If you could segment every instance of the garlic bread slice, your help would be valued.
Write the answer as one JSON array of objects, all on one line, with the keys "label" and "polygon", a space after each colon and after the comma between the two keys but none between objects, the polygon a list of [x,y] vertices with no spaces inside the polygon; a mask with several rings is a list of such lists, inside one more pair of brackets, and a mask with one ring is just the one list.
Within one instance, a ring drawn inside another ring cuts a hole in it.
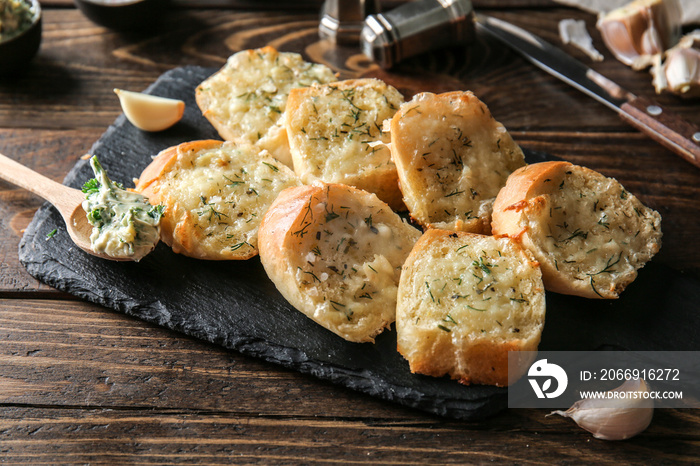
[{"label": "garlic bread slice", "polygon": [[308,86],[314,83],[325,83],[335,81],[336,77],[331,69],[323,65],[306,62],[298,53],[280,52],[269,46],[260,49],[246,50],[236,53],[230,57],[224,67],[196,87],[196,101],[203,114],[225,140],[256,145],[262,149],[266,149],[282,162],[291,167],[291,159],[283,118],[289,91],[294,88]]},{"label": "garlic bread slice", "polygon": [[287,189],[280,194],[263,218],[259,233],[260,259],[269,277],[289,303],[314,321],[345,339],[354,342],[370,342],[395,320],[396,296],[402,264],[421,233],[405,222],[375,195],[346,185],[317,182],[312,185]]},{"label": "garlic bread slice", "polygon": [[399,286],[396,323],[398,351],[408,360],[412,372],[439,377],[447,375],[465,384],[487,384],[503,386],[508,384],[508,351],[537,351],[545,318],[545,295],[539,268],[532,255],[509,238],[498,238],[470,233],[430,229],[418,241],[405,263]]},{"label": "garlic bread slice", "polygon": [[153,205],[163,204],[165,213],[161,221],[161,239],[177,253],[196,258],[214,260],[226,260],[247,259],[257,254],[257,238],[260,221],[270,205],[283,189],[301,184],[295,174],[287,167],[256,146],[211,140],[204,140],[184,143],[164,150],[143,171],[136,184],[135,190],[146,196]]},{"label": "garlic bread slice", "polygon": [[295,171],[304,183],[309,184],[316,180],[350,185],[374,193],[395,210],[405,210],[398,185],[398,175],[389,149],[385,144],[389,142],[389,134],[381,132],[383,121],[392,117],[403,101],[403,97],[395,88],[377,79],[356,79],[321,85],[315,85],[290,91],[287,107],[286,126]]},{"label": "garlic bread slice", "polygon": [[426,228],[435,228],[488,234],[490,230],[490,217],[493,201],[511,172],[525,164],[523,152],[500,123],[495,120],[486,106],[472,93],[467,91],[440,94],[422,93],[403,105],[391,120],[391,153],[396,166],[405,203],[412,217]]},{"label": "garlic bread slice", "polygon": [[513,173],[495,201],[492,226],[494,234],[510,236],[532,252],[541,264],[545,286],[549,291],[585,297],[615,299],[636,278],[638,270],[658,252],[661,246],[661,217],[658,212],[645,206],[618,182],[595,171],[566,162],[543,162],[525,167]]}]

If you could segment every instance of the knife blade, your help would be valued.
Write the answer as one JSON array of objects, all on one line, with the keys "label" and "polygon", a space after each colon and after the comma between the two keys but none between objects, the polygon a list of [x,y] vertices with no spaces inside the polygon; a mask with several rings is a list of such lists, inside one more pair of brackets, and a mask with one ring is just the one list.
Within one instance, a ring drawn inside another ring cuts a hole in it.
[{"label": "knife blade", "polygon": [[699,168],[700,166],[700,128],[665,109],[652,100],[644,97],[638,97],[548,42],[533,34],[517,26],[499,19],[475,13],[474,18],[476,29],[510,47],[536,66],[593,98],[617,112],[624,121]]}]

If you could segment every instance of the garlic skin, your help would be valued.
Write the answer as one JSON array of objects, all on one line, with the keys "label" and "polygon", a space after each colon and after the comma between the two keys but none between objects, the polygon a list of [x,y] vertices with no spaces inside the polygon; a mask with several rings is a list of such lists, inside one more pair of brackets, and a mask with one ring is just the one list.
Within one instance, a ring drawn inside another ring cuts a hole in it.
[{"label": "garlic skin", "polygon": [[566,411],[555,411],[549,414],[556,414],[573,419],[582,428],[592,433],[595,438],[606,440],[623,440],[628,439],[644,431],[650,424],[653,416],[654,406],[653,399],[644,397],[644,393],[649,393],[649,388],[645,381],[641,379],[627,381],[617,388],[605,393],[618,392],[628,392],[624,398],[584,399],[576,402]]},{"label": "garlic skin", "polygon": [[184,102],[180,100],[161,97],[135,92],[118,89],[113,89],[119,98],[122,109],[126,117],[133,125],[142,130],[152,132],[164,130],[172,126],[180,120],[184,113],[185,106]]},{"label": "garlic skin", "polygon": [[619,61],[637,70],[645,68],[652,64],[652,57],[663,52],[677,43],[681,33],[681,19],[682,13],[679,0],[637,0],[601,16],[597,22],[597,26],[607,47]]},{"label": "garlic skin", "polygon": [[558,26],[561,40],[565,44],[571,44],[582,51],[594,61],[602,61],[604,58],[602,54],[594,47],[592,38],[588,32],[584,20],[565,19],[560,21]]}]

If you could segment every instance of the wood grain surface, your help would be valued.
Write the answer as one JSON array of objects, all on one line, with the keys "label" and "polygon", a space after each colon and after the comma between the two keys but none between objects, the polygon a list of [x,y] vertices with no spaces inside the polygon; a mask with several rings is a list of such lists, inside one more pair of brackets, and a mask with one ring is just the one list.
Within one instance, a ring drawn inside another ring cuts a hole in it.
[{"label": "wood grain surface", "polygon": [[[626,442],[606,442],[594,439],[568,419],[546,416],[547,410],[511,410],[479,423],[449,421],[387,403],[224,350],[71,298],[32,279],[18,262],[16,245],[41,200],[0,180],[0,462],[10,464],[314,463],[377,463],[381,464],[472,463],[565,464],[595,463],[695,463],[700,455],[700,416],[697,410],[657,410],[649,430]],[[44,38],[38,55],[24,75],[0,78],[0,152],[59,181],[121,112],[113,88],[143,90],[166,70],[183,65],[220,66],[233,51],[269,44],[330,65],[344,77],[360,75],[382,77],[408,95],[419,91],[473,90],[524,147],[543,151],[614,177],[663,216],[664,245],[656,260],[697,276],[700,265],[700,171],[619,120],[610,110],[536,69],[509,50],[481,38],[472,47],[457,47],[410,59],[391,72],[379,70],[353,49],[334,49],[317,41],[317,1],[297,2],[296,8],[280,9],[280,2],[176,1],[148,33],[116,33],[91,23],[67,0],[44,1]],[[632,71],[612,58],[595,32],[593,16],[543,0],[474,1],[482,12],[508,20],[558,44],[556,24],[562,18],[584,18],[606,60],[591,66],[636,94],[653,96],[649,75]],[[654,98],[692,122],[700,125],[700,104],[665,95]],[[580,52],[566,47],[567,51],[588,63]]]}]

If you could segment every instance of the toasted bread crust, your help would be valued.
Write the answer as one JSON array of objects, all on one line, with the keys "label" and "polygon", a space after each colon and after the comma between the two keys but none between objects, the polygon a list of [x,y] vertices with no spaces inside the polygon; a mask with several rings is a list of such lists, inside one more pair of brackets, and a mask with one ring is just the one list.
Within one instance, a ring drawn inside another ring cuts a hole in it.
[{"label": "toasted bread crust", "polygon": [[[412,372],[438,377],[447,375],[465,384],[486,384],[504,386],[509,384],[508,351],[536,351],[544,324],[545,305],[544,290],[538,265],[529,253],[507,238],[499,239],[470,233],[429,229],[417,243],[405,263],[399,287],[396,324],[398,350],[408,361]],[[511,373],[514,380],[522,373]],[[488,287],[482,287],[488,281],[492,282]]]},{"label": "toasted bread crust", "polygon": [[347,340],[355,342],[370,342],[395,320],[396,292],[402,263],[420,234],[417,230],[403,222],[388,206],[373,194],[345,185],[318,182],[311,185],[287,189],[279,195],[262,220],[258,241],[261,261],[269,277],[290,304],[319,324]]},{"label": "toasted bread crust", "polygon": [[494,119],[486,106],[473,93],[460,91],[441,94],[421,93],[402,105],[391,121],[391,148],[393,160],[396,164],[404,200],[413,218],[425,228],[437,228],[486,234],[490,232],[491,204],[510,173],[525,163],[522,151],[501,124]]},{"label": "toasted bread crust", "polygon": [[661,217],[657,212],[645,206],[616,181],[587,168],[576,166],[567,162],[544,162],[527,166],[513,173],[495,201],[492,225],[494,234],[509,236],[531,251],[541,263],[544,282],[549,291],[591,298],[615,299],[636,278],[638,270],[659,251],[661,244]]},{"label": "toasted bread crust", "polygon": [[301,184],[292,171],[256,147],[212,140],[203,140],[184,143],[164,150],[144,170],[138,180],[134,190],[146,196],[153,205],[162,204],[165,209],[161,224],[161,239],[177,253],[200,259],[215,260],[241,260],[250,258],[257,254],[257,233],[259,222],[267,208],[282,189]]}]

